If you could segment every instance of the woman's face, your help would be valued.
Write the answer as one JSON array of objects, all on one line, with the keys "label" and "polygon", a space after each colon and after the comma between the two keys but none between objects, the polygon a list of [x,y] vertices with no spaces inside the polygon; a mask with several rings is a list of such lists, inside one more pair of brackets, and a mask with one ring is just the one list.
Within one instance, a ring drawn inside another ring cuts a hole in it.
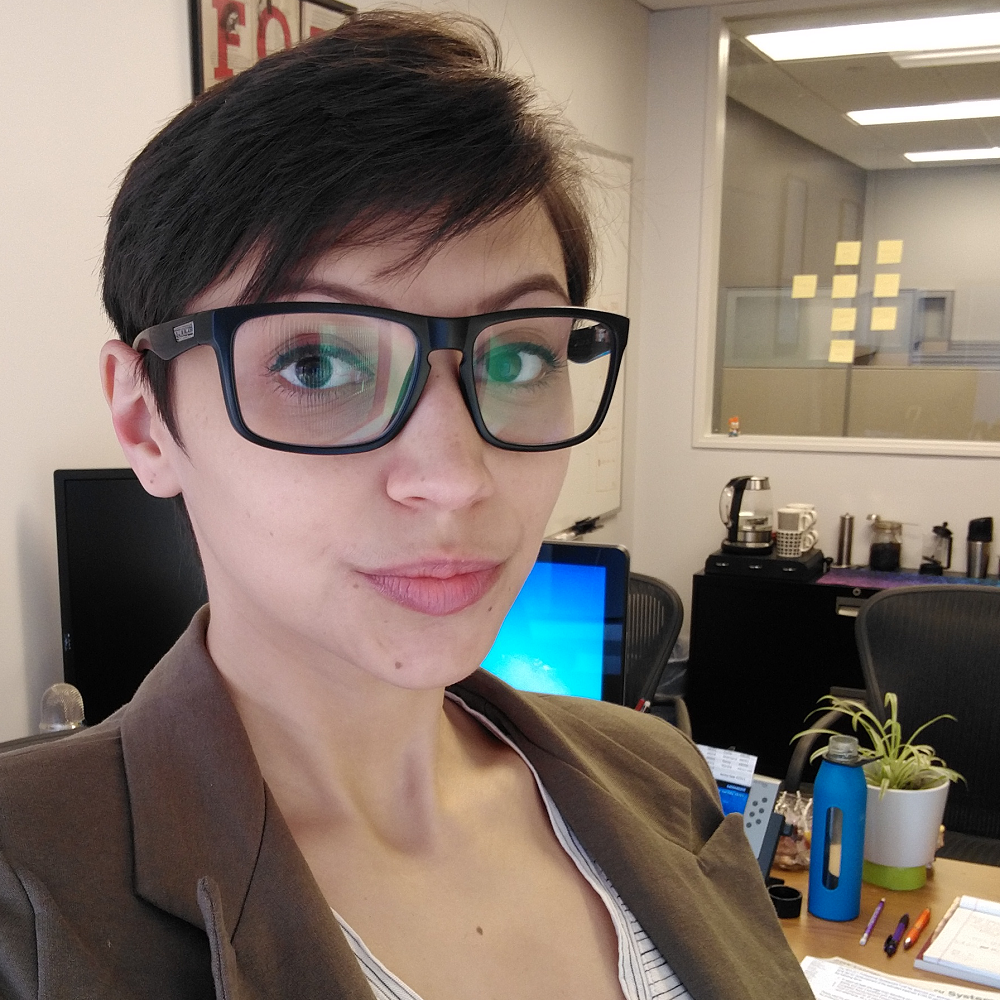
[{"label": "woman's face", "polygon": [[[565,473],[569,452],[521,453],[495,449],[478,437],[459,390],[457,352],[434,352],[427,386],[409,421],[394,440],[374,452],[340,456],[297,455],[266,449],[244,440],[231,428],[225,411],[214,353],[202,346],[173,361],[173,403],[183,447],[164,437],[164,460],[170,471],[154,492],[166,492],[174,484],[183,493],[203,558],[212,608],[210,648],[237,636],[273,656],[302,657],[321,669],[353,673],[408,688],[438,687],[466,676],[482,660],[532,564]],[[564,261],[556,234],[544,211],[532,208],[446,243],[422,264],[396,273],[386,271],[411,248],[402,240],[375,247],[332,252],[320,260],[296,299],[363,303],[438,316],[469,315],[509,308],[566,305]],[[243,268],[190,303],[190,312],[235,303],[249,274]]]}]

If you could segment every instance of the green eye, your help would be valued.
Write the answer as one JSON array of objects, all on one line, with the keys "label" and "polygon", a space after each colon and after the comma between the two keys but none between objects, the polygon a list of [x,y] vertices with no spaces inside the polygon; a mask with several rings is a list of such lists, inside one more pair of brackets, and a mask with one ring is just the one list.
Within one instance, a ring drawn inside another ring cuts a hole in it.
[{"label": "green eye", "polygon": [[528,385],[538,382],[558,367],[557,360],[548,349],[540,345],[528,343],[516,343],[491,347],[484,355],[479,366],[478,376],[480,381],[512,385]]}]

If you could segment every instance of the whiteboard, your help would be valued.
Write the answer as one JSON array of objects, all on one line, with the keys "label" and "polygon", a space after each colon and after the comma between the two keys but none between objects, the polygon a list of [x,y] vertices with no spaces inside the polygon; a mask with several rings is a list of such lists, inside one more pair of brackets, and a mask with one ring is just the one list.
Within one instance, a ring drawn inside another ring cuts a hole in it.
[{"label": "whiteboard", "polygon": [[[597,239],[597,270],[595,283],[587,305],[593,308],[627,315],[627,299],[629,264],[629,234],[632,160],[587,144],[579,147],[590,177],[587,195]],[[623,362],[609,412],[599,432],[588,441],[571,449],[569,466],[565,482],[546,529],[547,536],[566,529],[581,520],[605,515],[620,509],[623,441],[623,404],[625,366]]]}]

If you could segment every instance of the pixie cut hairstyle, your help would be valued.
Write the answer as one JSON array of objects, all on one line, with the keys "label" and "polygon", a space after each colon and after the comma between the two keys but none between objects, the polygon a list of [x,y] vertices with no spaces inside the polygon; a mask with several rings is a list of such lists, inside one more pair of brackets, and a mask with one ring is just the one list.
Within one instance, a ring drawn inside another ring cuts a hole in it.
[{"label": "pixie cut hairstyle", "polygon": [[[579,162],[570,133],[552,113],[539,107],[529,84],[503,70],[499,39],[483,23],[463,16],[380,10],[353,15],[338,29],[271,57],[201,95],[156,135],[129,167],[111,211],[103,267],[103,303],[121,338],[129,344],[145,328],[183,314],[193,298],[246,260],[252,263],[251,279],[241,303],[268,301],[288,295],[330,248],[371,245],[403,236],[413,241],[414,251],[399,267],[416,264],[439,244],[536,201],[545,207],[561,242],[571,304],[585,304],[593,270],[593,238],[586,214]],[[142,364],[169,430],[177,432],[169,402],[167,364],[147,351]]]}]

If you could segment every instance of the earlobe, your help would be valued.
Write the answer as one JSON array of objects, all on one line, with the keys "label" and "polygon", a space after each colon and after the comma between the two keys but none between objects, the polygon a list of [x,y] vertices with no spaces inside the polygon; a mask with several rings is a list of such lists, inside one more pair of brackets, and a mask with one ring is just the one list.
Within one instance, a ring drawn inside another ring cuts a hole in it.
[{"label": "earlobe", "polygon": [[111,413],[114,430],[127,460],[147,492],[155,496],[166,497],[174,496],[181,492],[179,479],[174,468],[174,462],[180,450],[159,414],[151,391],[142,376],[140,355],[119,339],[106,342],[101,352],[100,365],[102,385]]}]

